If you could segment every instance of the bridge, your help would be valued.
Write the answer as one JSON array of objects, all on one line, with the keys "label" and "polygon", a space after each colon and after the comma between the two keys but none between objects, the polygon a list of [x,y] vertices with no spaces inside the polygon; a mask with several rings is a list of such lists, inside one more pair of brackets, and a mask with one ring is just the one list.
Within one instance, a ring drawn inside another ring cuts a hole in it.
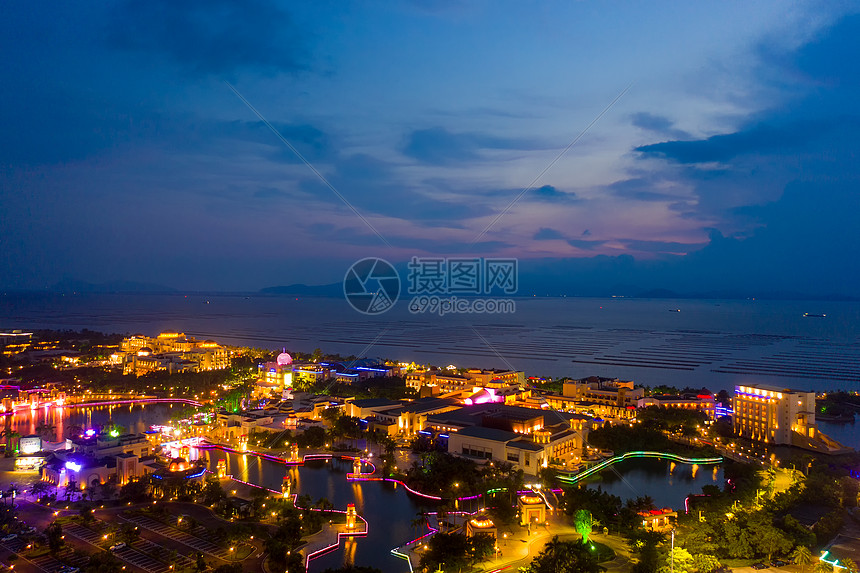
[{"label": "bridge", "polygon": [[609,458],[581,472],[574,474],[557,476],[558,481],[569,484],[574,484],[605,469],[610,466],[627,459],[642,458],[652,458],[663,459],[676,462],[688,464],[709,465],[719,464],[723,462],[723,457],[697,458],[690,458],[666,452],[648,451],[632,451]]}]

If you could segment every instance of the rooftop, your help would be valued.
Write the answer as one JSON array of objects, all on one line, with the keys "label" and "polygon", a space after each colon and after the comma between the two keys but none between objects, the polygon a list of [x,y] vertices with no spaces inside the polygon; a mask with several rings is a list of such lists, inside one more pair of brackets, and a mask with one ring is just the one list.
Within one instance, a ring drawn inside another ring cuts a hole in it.
[{"label": "rooftop", "polygon": [[508,442],[517,438],[519,434],[493,428],[489,428],[478,426],[472,426],[461,429],[457,433],[458,435],[501,442]]}]

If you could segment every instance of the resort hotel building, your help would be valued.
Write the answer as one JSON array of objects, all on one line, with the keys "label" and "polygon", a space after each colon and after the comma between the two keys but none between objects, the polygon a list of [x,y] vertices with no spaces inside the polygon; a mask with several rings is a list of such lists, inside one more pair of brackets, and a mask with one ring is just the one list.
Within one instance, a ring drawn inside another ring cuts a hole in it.
[{"label": "resort hotel building", "polygon": [[733,432],[736,436],[773,445],[789,445],[831,454],[840,453],[850,450],[824,434],[818,431],[815,419],[815,392],[787,389],[760,384],[736,385],[733,401]]}]

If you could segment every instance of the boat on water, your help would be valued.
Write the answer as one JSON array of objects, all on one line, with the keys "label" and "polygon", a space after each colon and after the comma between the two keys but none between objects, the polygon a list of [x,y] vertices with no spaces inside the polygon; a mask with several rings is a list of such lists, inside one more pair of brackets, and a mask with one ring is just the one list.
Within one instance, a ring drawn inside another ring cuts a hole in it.
[{"label": "boat on water", "polygon": [[679,309],[669,309],[669,312],[681,312],[681,310]]},{"label": "boat on water", "polygon": [[826,314],[805,313],[804,313],[803,316],[803,317],[807,317],[822,318],[826,317]]}]

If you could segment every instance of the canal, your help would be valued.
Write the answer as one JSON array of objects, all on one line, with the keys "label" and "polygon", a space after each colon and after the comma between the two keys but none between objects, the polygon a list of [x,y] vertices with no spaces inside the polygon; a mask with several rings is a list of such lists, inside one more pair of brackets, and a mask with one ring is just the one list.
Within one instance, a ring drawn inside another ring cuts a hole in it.
[{"label": "canal", "polygon": [[20,409],[11,415],[4,417],[2,428],[18,432],[22,436],[36,434],[41,424],[49,427],[42,435],[43,440],[58,441],[71,436],[70,431],[77,427],[85,429],[98,425],[102,426],[113,423],[122,426],[128,433],[141,433],[150,429],[151,425],[162,424],[170,419],[173,414],[182,412],[187,406],[181,403],[157,403],[153,404],[119,404],[115,406],[75,407],[70,406],[60,407],[51,406],[33,409]]},{"label": "canal", "polygon": [[[390,550],[416,537],[418,532],[411,524],[420,511],[433,511],[433,505],[410,494],[398,484],[379,482],[348,482],[345,475],[351,471],[351,463],[334,460],[317,461],[287,470],[286,466],[254,456],[228,453],[217,450],[200,450],[200,456],[214,472],[218,459],[227,459],[227,473],[241,480],[279,491],[286,471],[292,476],[295,492],[310,496],[314,501],[326,497],[336,508],[344,509],[348,503],[354,503],[358,511],[368,522],[369,536],[348,541],[335,551],[312,561],[310,567],[311,573],[317,573],[329,567],[335,568],[347,563],[377,567],[386,573],[408,573],[407,563],[391,555]],[[684,499],[691,493],[699,493],[705,484],[723,485],[723,474],[720,466],[695,466],[652,459],[636,459],[622,462],[601,473],[599,478],[589,481],[589,487],[599,487],[623,499],[650,496],[658,507],[669,507],[683,511]],[[163,424],[185,407],[181,404],[151,404],[106,406],[87,408],[47,408],[20,411],[7,418],[9,427],[23,436],[36,433],[36,428],[43,423],[55,428],[50,432],[57,436],[66,436],[73,427],[89,428],[95,425],[118,424],[130,432],[144,432],[152,425]],[[470,511],[478,509],[478,502],[472,502],[472,506],[460,507]]]},{"label": "canal", "polygon": [[[410,525],[418,513],[433,509],[397,484],[378,482],[349,482],[346,478],[352,467],[351,463],[334,460],[318,461],[288,469],[282,464],[250,455],[228,453],[217,450],[201,450],[201,458],[206,459],[210,470],[215,471],[218,459],[226,459],[228,473],[239,479],[279,491],[285,474],[289,471],[296,493],[309,495],[314,501],[324,497],[341,509],[354,502],[359,513],[368,520],[369,536],[345,543],[336,551],[311,561],[309,572],[313,573],[351,563],[376,567],[387,573],[408,573],[408,564],[390,554],[391,549],[415,538],[418,532]],[[589,487],[599,487],[623,499],[650,496],[658,507],[670,507],[683,512],[685,498],[691,493],[700,493],[703,485],[711,484],[723,486],[723,475],[721,466],[694,466],[657,459],[636,459],[622,462],[601,473],[600,477],[589,482]],[[460,508],[471,511],[478,509],[478,501]]]}]

